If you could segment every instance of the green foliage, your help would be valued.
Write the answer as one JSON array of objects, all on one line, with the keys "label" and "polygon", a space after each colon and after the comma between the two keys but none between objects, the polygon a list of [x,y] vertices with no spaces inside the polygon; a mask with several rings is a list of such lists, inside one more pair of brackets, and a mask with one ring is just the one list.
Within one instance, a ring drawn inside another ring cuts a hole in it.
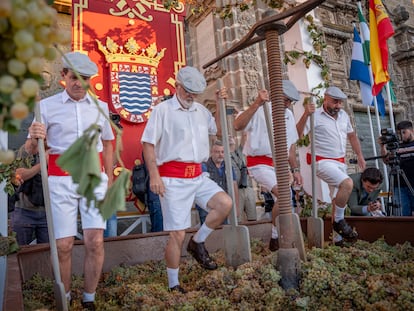
[{"label": "green foliage", "polygon": [[321,77],[324,82],[319,85],[312,90],[312,93],[323,88],[327,87],[331,78],[330,73],[329,65],[325,61],[324,57],[322,57],[322,52],[326,49],[327,45],[324,39],[323,33],[321,29],[315,24],[312,16],[308,14],[305,18],[305,23],[308,23],[307,30],[312,41],[312,44],[314,51],[302,51],[296,50],[286,51],[284,55],[284,63],[287,64],[295,65],[300,58],[304,64],[307,69],[313,63],[317,65],[321,68]]},{"label": "green foliage", "polygon": [[98,207],[104,219],[108,219],[118,210],[125,210],[125,205],[126,195],[130,186],[131,172],[130,170],[124,168],[113,184],[108,190],[103,201],[98,202]]},{"label": "green foliage", "polygon": [[[250,9],[254,7],[257,2],[256,0],[249,1],[239,0],[232,1],[224,6],[220,7],[213,5],[213,7],[209,6],[207,7],[203,1],[188,0],[184,2],[190,6],[190,10],[191,14],[195,15],[199,15],[204,13],[208,10],[212,9],[213,14],[223,19],[229,19],[233,17],[233,10],[236,9],[240,10],[242,12]],[[262,0],[269,8],[276,9],[281,9],[286,1],[284,0]],[[173,8],[177,8],[180,6],[180,2],[176,0],[164,0],[163,3],[164,7],[168,10]]]},{"label": "green foliage", "polygon": [[[312,216],[312,197],[309,195],[305,193],[300,199],[299,203],[301,208],[300,213],[300,217],[308,217]],[[317,202],[318,210],[318,217],[322,218],[323,219],[332,215],[332,204],[327,204],[319,201]],[[348,210],[347,209],[347,214],[349,214]]]},{"label": "green foliage", "polygon": [[0,234],[0,256],[5,256],[16,252],[19,250],[19,246],[16,239],[16,233],[14,232],[13,231],[10,235],[5,237]]},{"label": "green foliage", "polygon": [[7,194],[12,195],[15,193],[15,187],[13,183],[15,176],[16,169],[23,166],[23,165],[27,167],[31,167],[30,159],[27,159],[17,158],[10,164],[1,164],[0,162],[0,182],[6,181],[5,182],[5,186],[4,190]]}]

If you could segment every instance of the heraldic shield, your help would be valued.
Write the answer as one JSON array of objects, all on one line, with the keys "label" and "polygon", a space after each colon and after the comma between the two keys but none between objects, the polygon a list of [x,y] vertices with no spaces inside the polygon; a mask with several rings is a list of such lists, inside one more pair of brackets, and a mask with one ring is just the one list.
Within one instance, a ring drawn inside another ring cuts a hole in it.
[{"label": "heraldic shield", "polygon": [[110,70],[109,80],[110,96],[113,107],[122,118],[130,122],[137,123],[145,122],[149,118],[149,113],[153,104],[158,98],[158,91],[157,70],[159,62],[164,55],[165,48],[158,52],[155,42],[145,49],[140,48],[136,41],[132,38],[128,39],[127,43],[123,47],[108,37],[106,41],[106,46],[97,40],[99,49],[104,55]]}]

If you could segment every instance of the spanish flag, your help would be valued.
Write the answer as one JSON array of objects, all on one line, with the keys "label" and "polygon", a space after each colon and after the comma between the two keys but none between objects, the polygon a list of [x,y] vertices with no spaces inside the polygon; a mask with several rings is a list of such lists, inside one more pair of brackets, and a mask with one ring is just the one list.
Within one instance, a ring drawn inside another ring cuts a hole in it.
[{"label": "spanish flag", "polygon": [[372,65],[372,69],[374,77],[374,83],[372,89],[373,96],[377,96],[383,87],[390,79],[388,72],[388,52],[387,39],[391,37],[394,33],[394,30],[389,17],[386,12],[381,0],[370,0],[369,3],[370,45],[370,56]]}]

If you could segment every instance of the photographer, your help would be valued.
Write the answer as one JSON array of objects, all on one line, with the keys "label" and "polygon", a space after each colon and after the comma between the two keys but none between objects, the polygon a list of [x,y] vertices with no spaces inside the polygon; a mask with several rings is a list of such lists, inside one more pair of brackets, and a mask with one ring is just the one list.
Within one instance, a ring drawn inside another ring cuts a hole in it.
[{"label": "photographer", "polygon": [[347,204],[351,211],[351,216],[383,216],[381,208],[382,207],[378,197],[383,180],[382,172],[379,169],[372,167],[366,169],[361,173],[350,174],[350,176],[353,181],[353,188]]},{"label": "photographer", "polygon": [[[414,136],[413,125],[411,121],[405,120],[397,124],[397,129],[401,138],[401,144],[396,146],[396,150],[393,150],[394,146],[391,149],[388,143],[387,145],[387,140],[380,137],[379,142],[381,146],[381,155],[384,156],[384,162],[387,164],[392,164],[396,161],[399,162],[400,168],[405,174],[410,185],[414,185]],[[393,191],[394,195],[394,202],[402,207],[402,216],[412,216],[414,211],[414,196],[404,178],[399,178],[400,186],[400,190],[398,187],[398,181],[394,175],[394,187]]]}]

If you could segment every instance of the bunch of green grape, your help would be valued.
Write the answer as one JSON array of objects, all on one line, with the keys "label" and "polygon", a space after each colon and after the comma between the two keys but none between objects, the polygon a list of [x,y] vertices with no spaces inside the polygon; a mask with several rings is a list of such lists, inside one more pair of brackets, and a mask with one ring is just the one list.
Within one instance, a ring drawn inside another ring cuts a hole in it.
[{"label": "bunch of green grape", "polygon": [[[41,74],[46,60],[53,60],[56,56],[55,44],[68,44],[72,38],[70,32],[58,31],[57,24],[58,15],[55,9],[50,6],[43,0],[0,0],[0,125],[0,129],[9,132],[15,132],[19,130],[21,121],[33,110],[36,97],[39,91],[42,81]],[[0,162],[5,163],[13,159],[10,152],[0,147]]]}]

